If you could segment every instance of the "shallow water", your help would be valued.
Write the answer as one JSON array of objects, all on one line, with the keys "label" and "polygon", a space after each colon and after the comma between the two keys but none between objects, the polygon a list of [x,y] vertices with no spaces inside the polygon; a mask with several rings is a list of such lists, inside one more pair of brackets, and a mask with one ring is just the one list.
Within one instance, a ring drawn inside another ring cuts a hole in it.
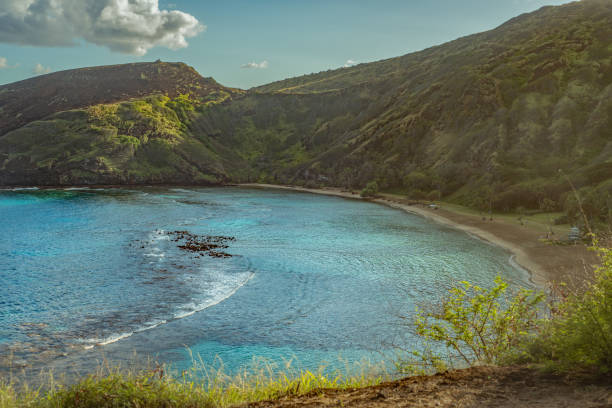
[{"label": "shallow water", "polygon": [[[140,189],[0,191],[0,356],[11,356],[12,366],[53,367],[63,370],[83,369],[102,356],[112,362],[129,360],[134,352],[183,368],[190,365],[190,352],[211,363],[219,355],[229,372],[249,363],[254,356],[278,360],[296,358],[301,368],[317,368],[324,360],[333,367],[367,358],[376,361],[407,331],[398,326],[400,314],[411,315],[417,304],[435,302],[457,281],[466,280],[487,286],[498,273],[516,285],[529,286],[527,275],[510,264],[510,254],[464,233],[379,204],[292,192],[230,188],[174,189],[144,188]],[[236,237],[225,250],[232,258],[214,258],[180,250],[170,232],[183,229],[195,234]]]}]

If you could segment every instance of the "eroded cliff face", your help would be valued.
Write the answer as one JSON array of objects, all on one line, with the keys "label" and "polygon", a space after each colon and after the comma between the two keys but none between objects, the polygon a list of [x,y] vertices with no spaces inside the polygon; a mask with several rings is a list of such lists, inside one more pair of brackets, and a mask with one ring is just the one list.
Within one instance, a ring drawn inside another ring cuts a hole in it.
[{"label": "eroded cliff face", "polygon": [[[144,183],[209,184],[244,181],[325,184],[358,188],[375,179],[384,188],[397,188],[417,197],[444,197],[473,206],[506,209],[541,206],[544,199],[551,200],[556,209],[564,205],[569,187],[559,172],[561,168],[580,187],[590,188],[596,196],[612,194],[612,50],[612,3],[604,0],[587,0],[557,7],[548,7],[516,18],[491,31],[467,37],[403,57],[285,80],[246,91],[224,88],[182,64],[136,64],[65,74],[68,79],[84,75],[83,84],[96,83],[95,72],[103,73],[100,84],[107,84],[114,68],[126,79],[115,86],[112,100],[100,97],[93,103],[80,99],[67,109],[61,103],[51,112],[34,116],[25,107],[36,89],[47,89],[45,76],[35,79],[37,85],[20,83],[0,87],[0,130],[0,184],[137,184]],[[18,104],[7,104],[6,89],[28,89]],[[30,119],[4,120],[22,109]],[[87,96],[97,95],[107,85],[93,86]],[[121,84],[125,84],[129,98],[122,96]],[[70,88],[71,94],[79,94],[78,88]]]}]

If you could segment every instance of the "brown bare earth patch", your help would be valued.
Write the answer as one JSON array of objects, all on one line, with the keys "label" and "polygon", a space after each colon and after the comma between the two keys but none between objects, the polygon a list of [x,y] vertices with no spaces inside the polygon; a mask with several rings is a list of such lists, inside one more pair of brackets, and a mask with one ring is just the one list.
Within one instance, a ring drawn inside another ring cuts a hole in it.
[{"label": "brown bare earth patch", "polygon": [[468,369],[448,372],[432,376],[414,377],[366,388],[343,391],[337,390],[323,390],[300,397],[289,397],[278,400],[249,404],[245,407],[260,408],[350,407],[454,407],[458,408],[479,407],[513,408],[524,407],[543,408],[562,407],[597,408],[612,407],[612,378],[592,378],[581,376],[558,376],[523,367],[476,367]]}]

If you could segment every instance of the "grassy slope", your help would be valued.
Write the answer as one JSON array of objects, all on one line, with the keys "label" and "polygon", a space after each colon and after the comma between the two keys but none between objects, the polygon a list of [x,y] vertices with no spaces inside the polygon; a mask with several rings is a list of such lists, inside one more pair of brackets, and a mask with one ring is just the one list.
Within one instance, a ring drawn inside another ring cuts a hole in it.
[{"label": "grassy slope", "polygon": [[273,379],[261,378],[257,385],[247,379],[236,381],[234,387],[224,389],[219,386],[207,387],[185,381],[166,379],[114,375],[86,379],[72,387],[47,394],[35,391],[18,391],[11,387],[0,385],[0,408],[37,407],[67,407],[83,408],[130,407],[153,408],[162,407],[191,408],[226,407],[230,406],[251,407],[292,408],[309,406],[324,407],[455,407],[459,406],[506,407],[549,407],[578,406],[586,408],[608,406],[612,387],[605,379],[584,378],[578,375],[564,376],[553,375],[522,367],[476,367],[468,369],[446,372],[438,375],[411,377],[400,380],[380,383],[380,379],[332,379],[309,373],[296,377]]}]

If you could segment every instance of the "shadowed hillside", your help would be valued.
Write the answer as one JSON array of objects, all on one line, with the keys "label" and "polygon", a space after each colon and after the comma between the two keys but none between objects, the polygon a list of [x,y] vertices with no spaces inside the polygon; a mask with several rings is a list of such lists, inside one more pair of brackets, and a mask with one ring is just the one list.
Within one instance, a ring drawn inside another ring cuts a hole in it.
[{"label": "shadowed hillside", "polygon": [[[182,64],[136,64],[59,73],[0,87],[0,133],[22,126],[0,137],[0,184],[149,183],[215,183],[229,181],[258,181],[315,185],[322,184],[359,188],[374,180],[383,188],[401,191],[414,198],[443,198],[482,209],[515,210],[519,208],[566,209],[572,216],[577,207],[559,170],[570,176],[584,194],[587,211],[595,218],[603,220],[612,214],[612,4],[606,0],[585,0],[558,7],[547,7],[513,19],[495,29],[401,57],[276,82],[245,92],[223,88]],[[57,96],[70,90],[80,90],[66,100]],[[139,97],[111,108],[103,104]],[[122,81],[111,75],[112,69],[121,73]],[[70,74],[82,78],[82,82],[70,80]],[[79,139],[75,149],[70,138]],[[15,101],[7,94],[20,95]],[[57,143],[58,134],[65,144]]]},{"label": "shadowed hillside", "polygon": [[263,144],[251,163],[260,179],[271,182],[325,184],[359,188],[375,179],[381,187],[401,190],[414,198],[442,197],[483,209],[513,210],[520,207],[576,210],[566,181],[559,173],[560,168],[580,187],[588,187],[584,192],[593,213],[606,218],[612,209],[612,1],[587,0],[557,7],[547,7],[511,20],[494,30],[470,36],[416,53],[383,61],[289,79],[253,89],[247,97],[231,105],[216,108],[219,115],[231,115],[232,130],[217,128],[224,134],[233,134],[233,143]]}]

